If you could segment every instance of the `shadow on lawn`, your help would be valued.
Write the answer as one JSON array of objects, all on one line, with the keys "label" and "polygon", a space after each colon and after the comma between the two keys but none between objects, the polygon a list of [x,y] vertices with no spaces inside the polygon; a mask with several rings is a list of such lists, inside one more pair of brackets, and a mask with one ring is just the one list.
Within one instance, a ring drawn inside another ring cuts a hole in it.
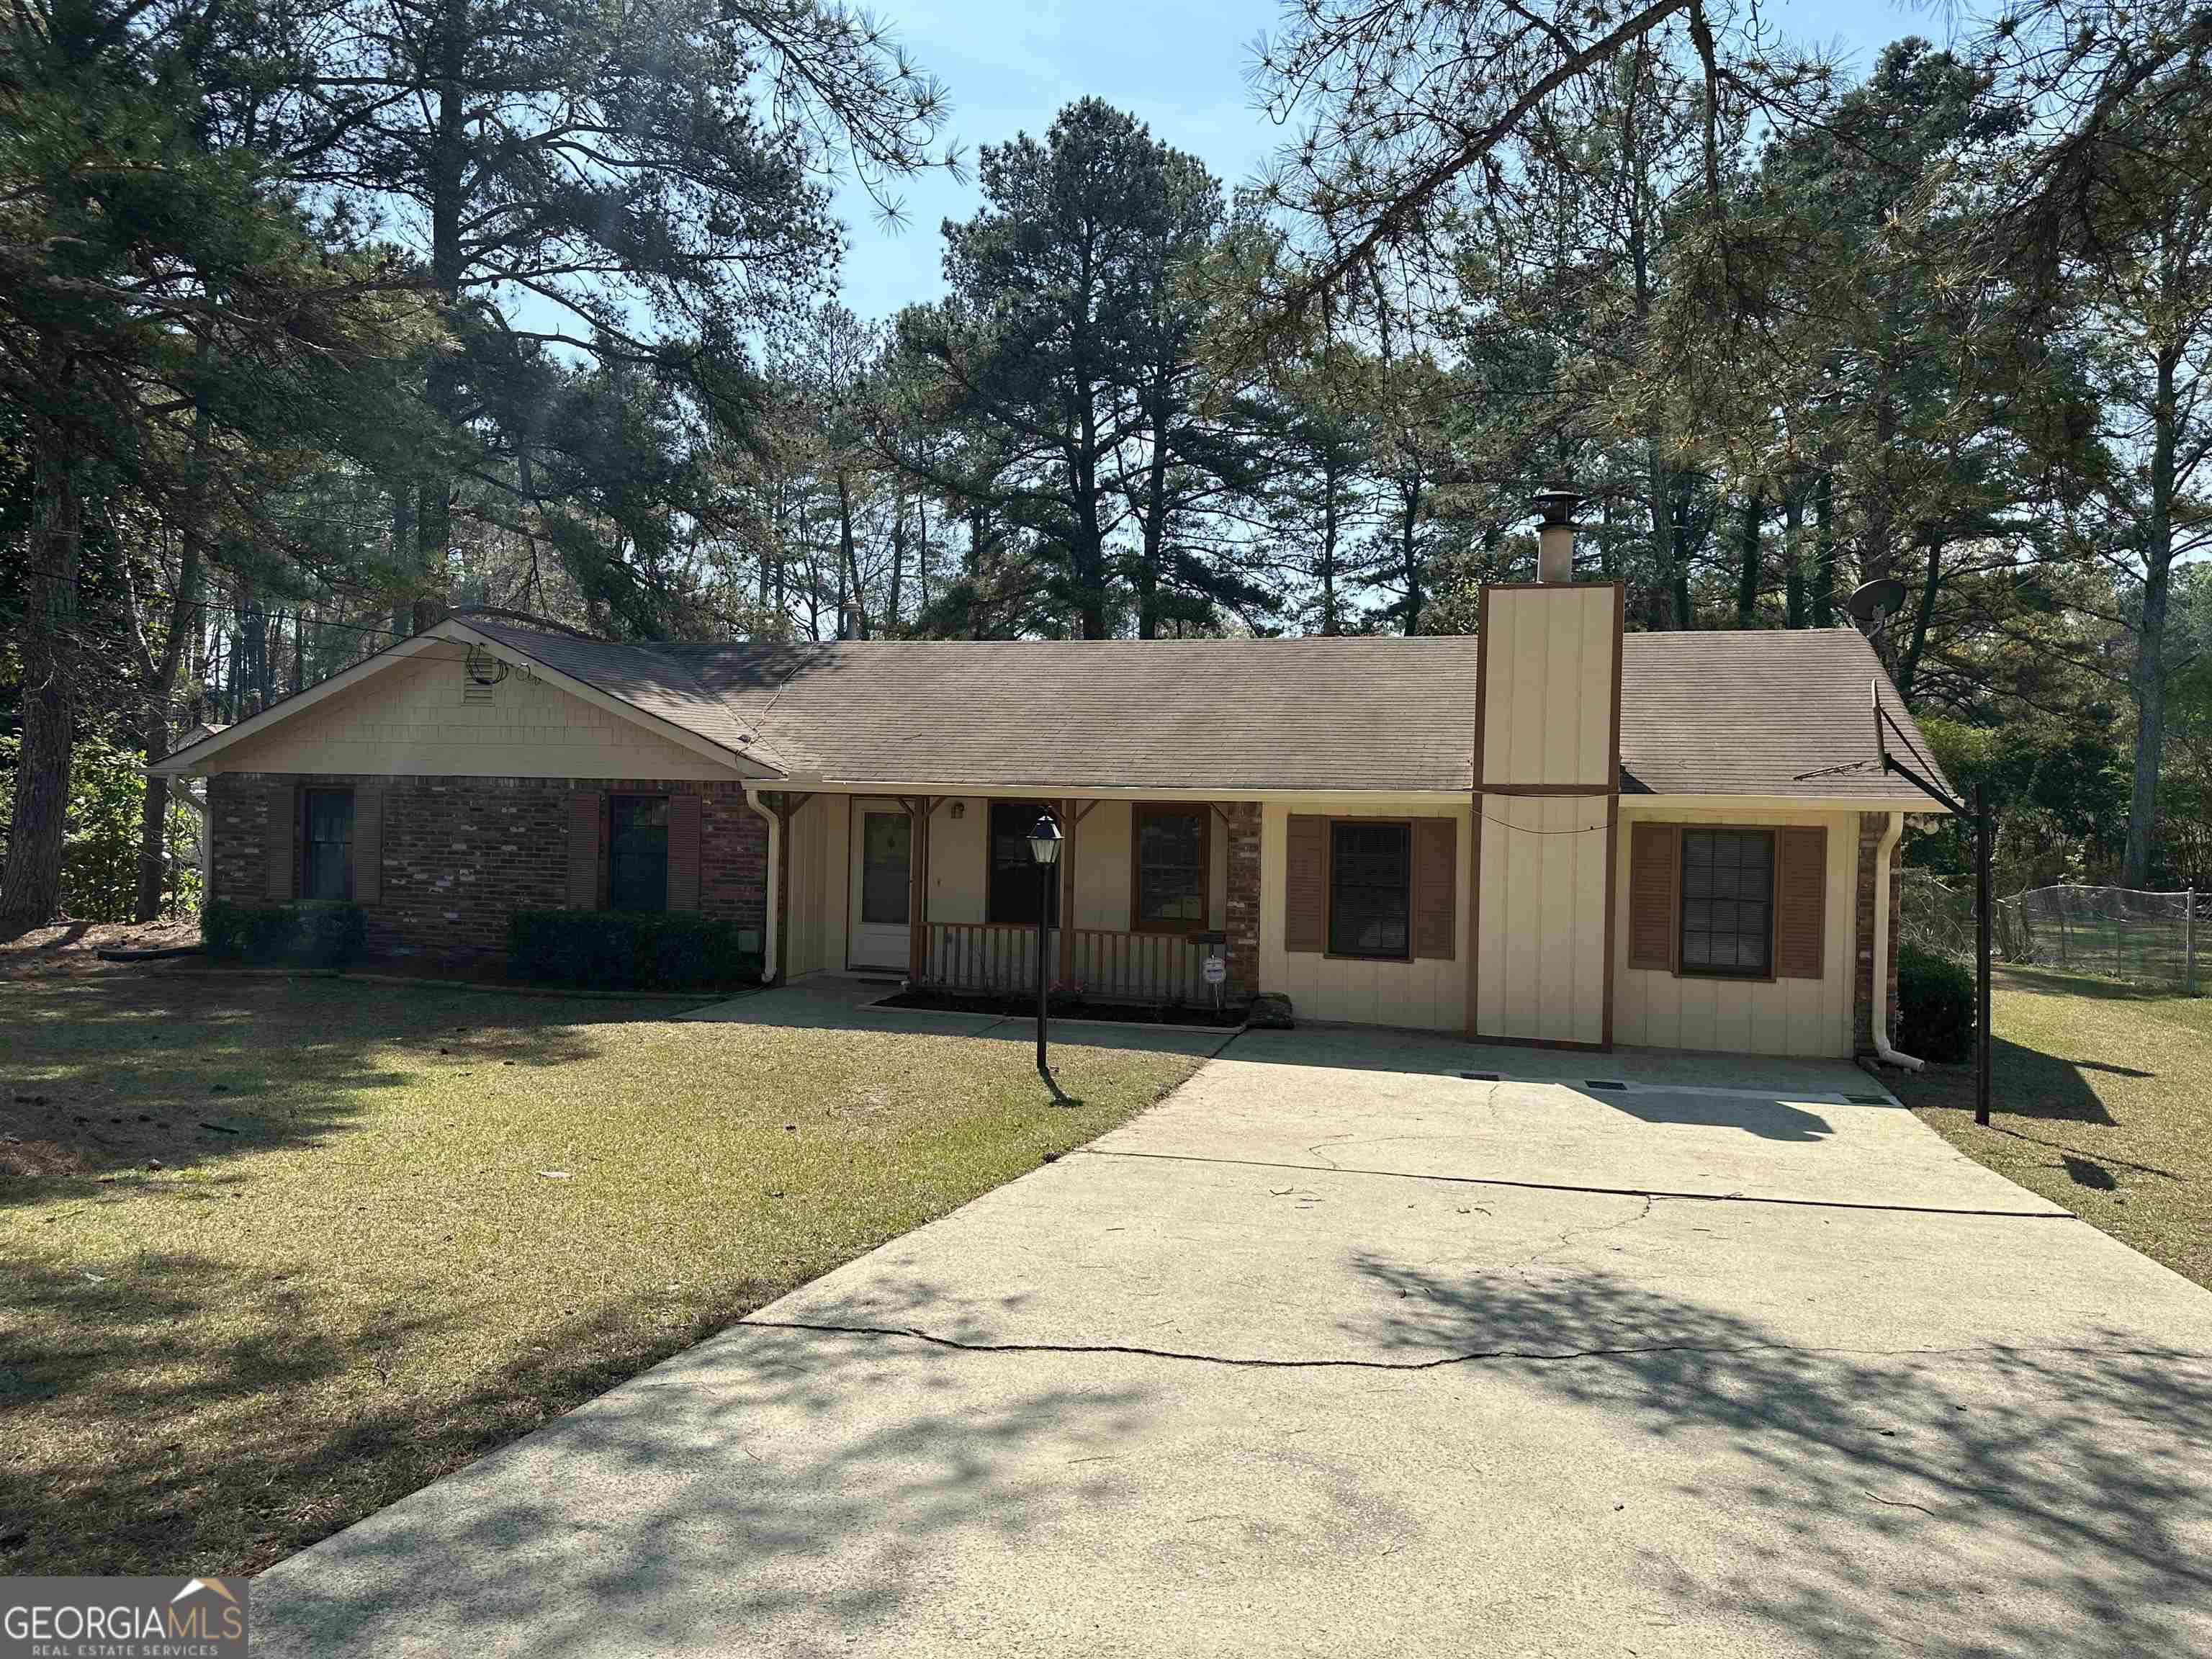
[{"label": "shadow on lawn", "polygon": [[9,1262],[1,1275],[13,1322],[0,1340],[0,1418],[15,1425],[10,1456],[0,1460],[0,1574],[254,1571],[429,1482],[702,1338],[784,1287],[763,1283],[721,1286],[712,1304],[673,1303],[659,1322],[641,1321],[630,1306],[605,1309],[548,1327],[531,1354],[472,1387],[447,1389],[404,1369],[427,1346],[464,1334],[465,1313],[349,1322],[333,1316],[312,1274],[258,1272],[192,1254],[147,1255],[99,1279],[47,1263]]},{"label": "shadow on lawn", "polygon": [[572,1028],[577,1006],[473,993],[364,986],[321,980],[251,979],[228,984],[149,973],[10,981],[0,1017],[0,1208],[63,1196],[171,1190],[169,1176],[272,1147],[316,1144],[359,1117],[364,1094],[404,1083],[414,1063],[553,1066],[591,1055],[596,1045]]},{"label": "shadow on lawn", "polygon": [[[2203,1650],[2212,1579],[2192,1552],[2212,1486],[2199,1447],[2212,1431],[2212,1378],[2202,1357],[2147,1352],[2124,1337],[2085,1351],[1966,1347],[1935,1353],[1797,1350],[1755,1322],[1599,1273],[1456,1277],[1374,1255],[1355,1264],[1399,1311],[1357,1331],[1356,1353],[1529,1349],[1560,1358],[1478,1360],[1408,1376],[1287,1366],[1258,1370],[1122,1353],[963,1352],[901,1336],[742,1327],[343,1537],[259,1586],[256,1610],[268,1638],[300,1655],[346,1653],[372,1628],[407,1629],[423,1646],[465,1650],[491,1632],[531,1651],[713,1651],[730,1644],[788,1652],[983,1620],[1069,1619],[1102,1649],[1203,1634],[1171,1619],[1234,1619],[1245,1638],[1278,1616],[1286,1549],[1330,1564],[1334,1633],[1444,1627],[1495,1557],[1478,1534],[1488,1489],[1500,1523],[1577,1533],[1609,1506],[1609,1478],[1674,1483],[1669,1512],[1620,1521],[1626,1540],[1558,1580],[1524,1580],[1492,1602],[1493,1633],[1540,1638],[1565,1589],[1616,1573],[1645,1619],[1731,1630],[1747,1645],[1832,1651],[2122,1656]],[[945,1289],[921,1281],[877,1289],[817,1318],[977,1342],[1008,1334],[946,1312]],[[1550,1408],[1577,1479],[1546,1489],[1504,1465],[1486,1423]],[[1230,1526],[1187,1534],[1188,1501],[1216,1492]],[[1239,1587],[1231,1607],[1185,1599],[1198,1582]],[[1361,1565],[1379,1548],[1415,1575],[1376,1579]],[[1301,1625],[1304,1645],[1329,1646],[1332,1632]],[[1407,1478],[1444,1458],[1449,1479]],[[1007,1608],[1006,1586],[1042,1587]]]}]

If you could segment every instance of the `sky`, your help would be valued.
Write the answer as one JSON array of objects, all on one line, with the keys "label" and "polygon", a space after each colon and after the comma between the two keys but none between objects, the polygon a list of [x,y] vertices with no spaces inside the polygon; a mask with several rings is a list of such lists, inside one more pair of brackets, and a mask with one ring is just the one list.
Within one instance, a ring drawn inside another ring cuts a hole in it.
[{"label": "sky", "polygon": [[[952,106],[949,129],[972,162],[978,144],[1003,143],[1022,131],[1041,137],[1060,107],[1093,94],[1146,121],[1156,138],[1198,155],[1231,191],[1253,177],[1284,136],[1255,106],[1248,80],[1258,38],[1277,29],[1278,9],[1267,0],[1161,3],[1159,0],[878,0],[877,10],[916,61],[947,85]],[[887,318],[905,304],[942,295],[940,223],[969,217],[981,204],[972,174],[964,186],[940,173],[896,183],[908,220],[902,229],[884,229],[866,193],[848,183],[836,198],[850,240],[842,274],[845,302],[864,318]],[[1946,33],[1943,9],[1879,0],[1765,0],[1763,18],[1796,42],[1832,47],[1861,74],[1883,44],[1912,32],[1942,39]]]}]

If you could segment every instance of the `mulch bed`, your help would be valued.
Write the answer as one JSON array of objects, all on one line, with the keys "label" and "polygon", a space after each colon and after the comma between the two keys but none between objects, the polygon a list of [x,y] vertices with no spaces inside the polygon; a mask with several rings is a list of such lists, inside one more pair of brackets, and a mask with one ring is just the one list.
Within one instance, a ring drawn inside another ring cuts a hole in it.
[{"label": "mulch bed", "polygon": [[[1049,1016],[1053,1020],[1097,1021],[1229,1030],[1242,1027],[1245,1010],[1234,1005],[1218,1012],[1210,1006],[1108,1002],[1087,1000],[1059,1000],[1049,1004]],[[1015,1018],[1033,1018],[1036,1011],[1035,996],[967,994],[932,989],[903,992],[877,1000],[875,1006]]]}]

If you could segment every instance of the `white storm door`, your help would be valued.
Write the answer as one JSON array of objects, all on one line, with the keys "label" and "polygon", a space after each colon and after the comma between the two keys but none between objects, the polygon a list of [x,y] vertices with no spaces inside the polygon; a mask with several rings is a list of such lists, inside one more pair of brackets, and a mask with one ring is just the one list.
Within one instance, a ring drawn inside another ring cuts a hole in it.
[{"label": "white storm door", "polygon": [[906,972],[909,964],[912,818],[898,804],[855,800],[851,839],[853,852],[849,904],[848,966]]}]

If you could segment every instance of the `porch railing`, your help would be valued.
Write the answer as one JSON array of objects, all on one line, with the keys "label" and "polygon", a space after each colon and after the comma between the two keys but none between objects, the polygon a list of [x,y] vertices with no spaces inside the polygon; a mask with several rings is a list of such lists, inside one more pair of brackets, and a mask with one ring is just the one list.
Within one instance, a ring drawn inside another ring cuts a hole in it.
[{"label": "porch railing", "polygon": [[[1119,1000],[1197,1003],[1212,995],[1202,976],[1206,948],[1182,936],[1095,929],[1054,929],[1048,969],[1054,983],[1079,986],[1087,995]],[[1030,925],[931,922],[928,930],[927,975],[937,983],[957,989],[1017,992],[1034,987],[1036,929]]]}]

